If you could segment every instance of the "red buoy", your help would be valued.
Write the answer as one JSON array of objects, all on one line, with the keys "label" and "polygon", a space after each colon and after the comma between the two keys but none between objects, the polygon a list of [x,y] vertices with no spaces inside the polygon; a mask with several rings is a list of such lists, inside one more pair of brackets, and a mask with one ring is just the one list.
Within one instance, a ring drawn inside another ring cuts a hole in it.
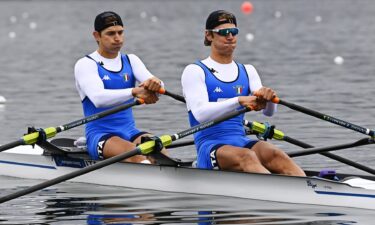
[{"label": "red buoy", "polygon": [[251,2],[247,1],[244,1],[241,6],[241,11],[245,14],[251,14],[253,10],[253,6]]}]

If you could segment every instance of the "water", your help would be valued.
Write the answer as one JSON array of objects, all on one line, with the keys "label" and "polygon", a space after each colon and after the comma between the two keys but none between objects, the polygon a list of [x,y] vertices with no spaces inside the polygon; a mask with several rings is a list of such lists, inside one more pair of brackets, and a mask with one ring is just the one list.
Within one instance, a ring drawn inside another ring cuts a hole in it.
[{"label": "water", "polygon": [[[220,8],[235,12],[240,30],[236,61],[253,64],[261,76],[264,85],[274,88],[281,98],[371,129],[375,127],[374,95],[375,27],[371,25],[375,15],[375,4],[370,0],[314,0],[253,0],[254,12],[249,17],[240,13],[241,1],[177,0],[99,1],[0,1],[0,26],[3,30],[0,36],[1,62],[0,94],[7,99],[7,103],[0,106],[0,143],[4,144],[17,139],[25,133],[28,126],[44,127],[57,126],[83,117],[80,102],[74,86],[73,67],[76,60],[97,48],[92,34],[94,16],[103,10],[114,10],[124,17],[126,42],[124,52],[137,54],[152,72],[163,80],[169,91],[181,94],[180,77],[185,66],[208,55],[210,50],[203,46],[203,30],[206,17],[212,11]],[[129,220],[133,223],[178,223],[193,224],[203,220],[214,223],[265,224],[368,224],[375,217],[367,211],[321,208],[224,198],[156,193],[148,191],[78,184],[61,184],[0,206],[0,224],[87,224],[87,218],[107,224],[125,223],[125,215],[132,215]],[[359,140],[363,135],[308,116],[280,106],[276,117],[268,118],[249,112],[247,119],[253,121],[270,122],[287,135],[315,146],[327,146]],[[135,111],[138,127],[159,135],[174,133],[188,128],[187,114],[184,105],[163,95],[157,105],[138,107]],[[321,156],[296,157],[297,162],[307,169],[334,168],[340,172],[358,173],[362,172]],[[355,161],[375,168],[372,145],[354,149],[342,150],[336,153]],[[1,177],[1,194],[9,193],[37,182]],[[196,152],[190,147],[171,150],[172,157],[193,158]],[[82,127],[59,134],[58,138],[82,136]],[[299,150],[299,148],[284,142],[271,141],[287,151]],[[344,62],[341,66],[333,63],[336,56],[344,57]],[[252,42],[246,40],[248,32],[255,36]],[[199,211],[209,211],[208,216],[198,216]],[[107,218],[99,217],[105,214]]]},{"label": "water", "polygon": [[[371,224],[374,218],[373,211],[367,210],[337,208],[307,205],[297,205],[253,200],[249,200],[202,195],[180,194],[112,187],[73,183],[65,184],[45,189],[37,194],[32,194],[1,205],[0,224],[125,224],[198,224],[202,225],[217,224],[312,224],[326,225],[331,224]],[[22,186],[36,184],[41,181],[26,180]],[[4,181],[15,183],[15,179],[6,177]],[[10,188],[10,184],[4,188]]]}]

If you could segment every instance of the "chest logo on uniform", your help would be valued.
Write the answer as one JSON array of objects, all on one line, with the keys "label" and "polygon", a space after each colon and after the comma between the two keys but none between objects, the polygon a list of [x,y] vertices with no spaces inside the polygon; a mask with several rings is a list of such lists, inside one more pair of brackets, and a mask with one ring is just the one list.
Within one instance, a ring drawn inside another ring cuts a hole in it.
[{"label": "chest logo on uniform", "polygon": [[244,86],[242,85],[237,85],[232,87],[234,88],[237,95],[241,95],[243,92]]},{"label": "chest logo on uniform", "polygon": [[103,81],[106,80],[111,80],[111,79],[108,75],[104,75],[102,79]]},{"label": "chest logo on uniform", "polygon": [[213,92],[216,93],[221,93],[224,91],[219,87],[217,86],[214,90]]},{"label": "chest logo on uniform", "polygon": [[123,80],[126,82],[130,80],[128,79],[130,79],[128,74],[126,73],[123,74]]}]

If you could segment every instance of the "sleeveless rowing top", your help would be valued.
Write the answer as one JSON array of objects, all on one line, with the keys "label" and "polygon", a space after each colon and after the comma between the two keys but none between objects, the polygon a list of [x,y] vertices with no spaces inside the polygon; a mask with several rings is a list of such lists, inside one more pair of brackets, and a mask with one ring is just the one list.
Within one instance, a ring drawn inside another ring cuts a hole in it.
[{"label": "sleeveless rowing top", "polygon": [[[201,62],[197,60],[196,64],[201,67],[204,71],[205,75],[205,82],[209,98],[209,102],[216,102],[239,96],[247,96],[250,94],[249,79],[245,68],[243,64],[236,63],[238,68],[238,74],[237,79],[231,82],[226,82],[219,80],[207,66]],[[237,135],[245,135],[243,124],[244,114],[235,117],[218,124],[212,127],[205,129],[194,134],[195,143],[199,146],[205,140],[209,139],[213,140],[228,136]],[[195,118],[191,111],[188,111],[191,128],[199,123]]]},{"label": "sleeveless rowing top", "polygon": [[[134,76],[132,68],[130,64],[129,59],[127,55],[121,55],[122,68],[118,71],[111,71],[106,69],[98,62],[97,62],[89,56],[85,56],[96,62],[98,69],[98,73],[103,83],[105,89],[122,89],[131,88],[135,87],[136,80]],[[117,130],[123,129],[127,127],[134,127],[135,125],[132,110],[131,108],[109,115],[97,120],[90,122],[86,124],[86,136],[87,136],[96,132],[101,132],[116,133],[116,129]],[[95,108],[95,106],[88,97],[85,97],[82,102],[84,114],[86,117],[109,109],[114,107]],[[129,103],[134,101],[133,98],[123,102],[124,104]]]}]

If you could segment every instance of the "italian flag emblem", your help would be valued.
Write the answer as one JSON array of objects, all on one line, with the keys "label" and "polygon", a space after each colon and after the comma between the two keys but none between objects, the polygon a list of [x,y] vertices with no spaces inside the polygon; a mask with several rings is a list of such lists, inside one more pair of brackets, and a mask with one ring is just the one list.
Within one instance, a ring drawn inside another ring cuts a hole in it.
[{"label": "italian flag emblem", "polygon": [[236,85],[238,86],[234,86],[235,91],[237,95],[238,95],[242,94],[243,88],[243,86],[241,85]]},{"label": "italian flag emblem", "polygon": [[124,75],[124,81],[128,81],[129,80],[129,76],[126,72]]}]

